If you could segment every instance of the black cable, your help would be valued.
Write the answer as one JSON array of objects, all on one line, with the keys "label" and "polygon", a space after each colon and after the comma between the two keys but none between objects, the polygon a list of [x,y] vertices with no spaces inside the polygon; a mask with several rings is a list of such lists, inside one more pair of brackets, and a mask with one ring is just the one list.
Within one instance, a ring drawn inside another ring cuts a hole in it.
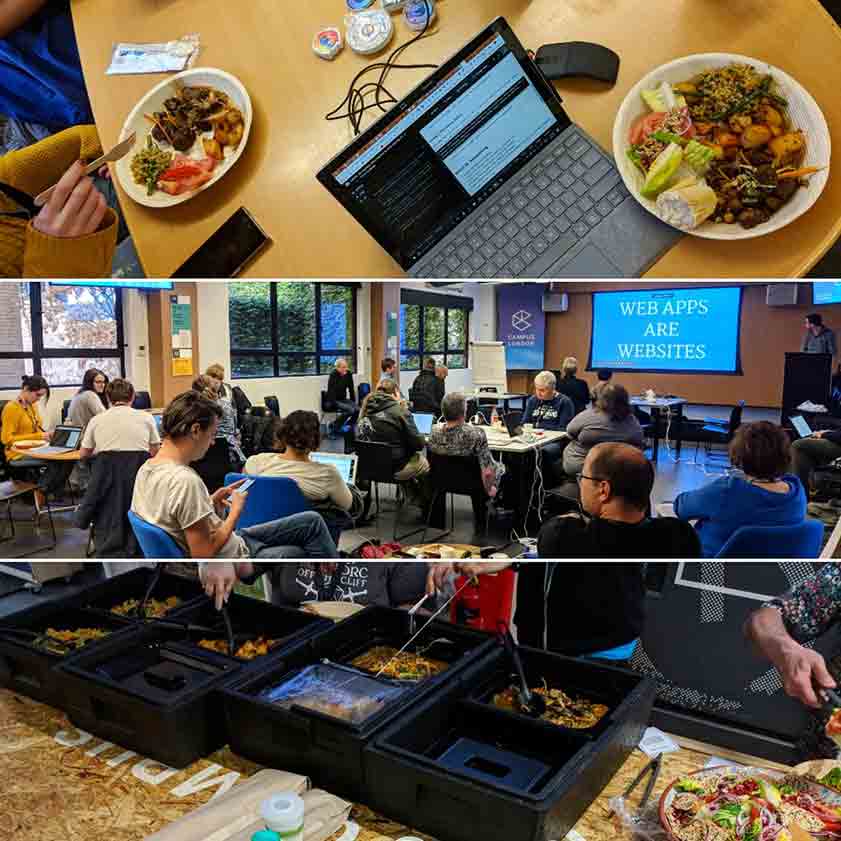
[{"label": "black cable", "polygon": [[[439,66],[431,64],[397,64],[396,61],[407,48],[428,34],[433,12],[428,0],[423,0],[426,12],[426,18],[423,29],[410,40],[394,49],[385,61],[376,62],[367,66],[356,74],[350,84],[347,94],[339,104],[324,117],[329,121],[349,119],[355,136],[360,135],[363,113],[372,108],[377,108],[384,113],[389,109],[384,106],[396,104],[399,100],[385,87],[384,81],[392,69],[422,69],[435,70]],[[359,80],[368,73],[380,69],[380,78],[357,87]],[[375,97],[375,102],[366,103],[364,98],[373,92]]]}]

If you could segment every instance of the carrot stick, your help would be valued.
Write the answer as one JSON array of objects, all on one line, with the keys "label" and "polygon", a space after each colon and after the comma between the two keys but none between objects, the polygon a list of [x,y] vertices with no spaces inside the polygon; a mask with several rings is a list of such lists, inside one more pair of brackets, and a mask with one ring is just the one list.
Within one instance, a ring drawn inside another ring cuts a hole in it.
[{"label": "carrot stick", "polygon": [[825,169],[825,167],[806,167],[800,169],[783,172],[778,174],[778,180],[797,179]]}]

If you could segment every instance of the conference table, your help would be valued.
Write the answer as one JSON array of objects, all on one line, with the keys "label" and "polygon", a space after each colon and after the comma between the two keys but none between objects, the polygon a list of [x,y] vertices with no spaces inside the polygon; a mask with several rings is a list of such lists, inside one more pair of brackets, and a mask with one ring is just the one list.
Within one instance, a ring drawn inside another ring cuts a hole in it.
[{"label": "conference table", "polygon": [[[682,442],[682,434],[684,415],[684,407],[688,401],[678,397],[658,397],[653,400],[649,400],[644,396],[631,397],[630,402],[632,406],[651,413],[653,421],[652,442],[652,461],[656,463],[659,457],[660,421],[662,417],[666,415],[666,427],[665,438],[667,446],[670,438],[674,438],[677,458],[681,456]],[[675,432],[674,436],[670,435],[672,426],[674,426]]]},{"label": "conference table", "polygon": [[[317,171],[353,138],[346,121],[326,122],[324,116],[344,99],[353,76],[374,59],[344,49],[334,61],[322,61],[311,52],[312,35],[326,24],[340,24],[347,7],[342,0],[309,0],[299,3],[270,0],[224,3],[215,0],[140,0],[115,6],[112,0],[72,0],[72,13],[87,86],[103,146],[116,143],[124,120],[141,96],[164,76],[105,76],[114,42],[161,42],[199,31],[202,49],[196,65],[220,68],[238,77],[250,93],[254,114],[251,136],[240,160],[218,183],[182,204],[164,209],[146,208],[121,195],[123,209],[146,275],[166,278],[241,206],[247,208],[274,241],[245,271],[245,277],[400,277],[400,267],[314,178]],[[794,77],[812,94],[824,113],[833,139],[833,169],[841,164],[841,102],[834,68],[841,66],[841,31],[816,0],[648,0],[443,0],[437,4],[438,31],[409,48],[401,58],[407,64],[440,63],[498,15],[506,17],[525,46],[535,49],[547,42],[583,40],[604,44],[618,53],[622,62],[615,87],[584,79],[567,80],[557,85],[570,116],[609,151],[614,117],[627,91],[647,72],[665,62],[693,53],[728,51],[772,63]],[[647,277],[794,277],[806,274],[841,233],[841,178],[831,176],[819,201],[806,215],[777,233],[735,243],[684,237],[648,272]],[[399,98],[417,84],[428,70],[392,70],[387,87]],[[400,20],[391,47],[408,41],[411,34]]]}]

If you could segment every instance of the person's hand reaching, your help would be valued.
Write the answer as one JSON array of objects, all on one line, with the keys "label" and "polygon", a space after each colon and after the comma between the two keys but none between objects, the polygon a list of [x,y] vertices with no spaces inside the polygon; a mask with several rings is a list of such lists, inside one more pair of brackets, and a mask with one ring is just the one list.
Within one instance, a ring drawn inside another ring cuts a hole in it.
[{"label": "person's hand reaching", "polygon": [[442,589],[444,583],[448,577],[454,573],[454,565],[449,562],[429,563],[426,589],[427,595],[434,595]]},{"label": "person's hand reaching", "polygon": [[785,691],[790,697],[797,699],[809,706],[819,708],[823,706],[823,702],[818,693],[822,689],[836,688],[836,683],[827,669],[823,656],[793,641],[784,648],[777,659],[776,665],[782,678]]},{"label": "person's hand reaching", "polygon": [[76,162],[67,170],[59,181],[46,204],[32,221],[33,227],[42,234],[59,238],[73,238],[85,236],[96,232],[104,219],[108,208],[104,195],[96,188],[92,180],[84,174],[85,168],[81,162]]},{"label": "person's hand reaching", "polygon": [[227,562],[208,562],[200,565],[200,576],[206,595],[214,600],[215,608],[219,611],[227,601],[238,579],[234,564]]}]

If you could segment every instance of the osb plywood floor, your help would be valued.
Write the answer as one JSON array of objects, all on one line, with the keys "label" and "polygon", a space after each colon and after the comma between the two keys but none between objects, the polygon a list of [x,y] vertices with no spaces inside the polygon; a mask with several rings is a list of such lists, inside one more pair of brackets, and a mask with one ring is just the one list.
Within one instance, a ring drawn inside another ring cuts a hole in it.
[{"label": "osb plywood floor", "polygon": [[[20,841],[138,841],[232,787],[239,780],[256,772],[260,767],[237,756],[227,748],[178,772],[76,730],[62,712],[6,690],[0,690],[0,791],[3,797],[0,812],[0,838]],[[610,798],[622,793],[649,759],[636,750],[575,827],[586,841],[612,841],[623,833],[608,817]],[[416,833],[373,813],[364,806],[355,806],[350,818],[360,826],[359,841],[393,841]],[[664,756],[663,770],[651,801],[654,805],[669,781],[682,774],[703,767],[710,755],[702,745]]]}]

